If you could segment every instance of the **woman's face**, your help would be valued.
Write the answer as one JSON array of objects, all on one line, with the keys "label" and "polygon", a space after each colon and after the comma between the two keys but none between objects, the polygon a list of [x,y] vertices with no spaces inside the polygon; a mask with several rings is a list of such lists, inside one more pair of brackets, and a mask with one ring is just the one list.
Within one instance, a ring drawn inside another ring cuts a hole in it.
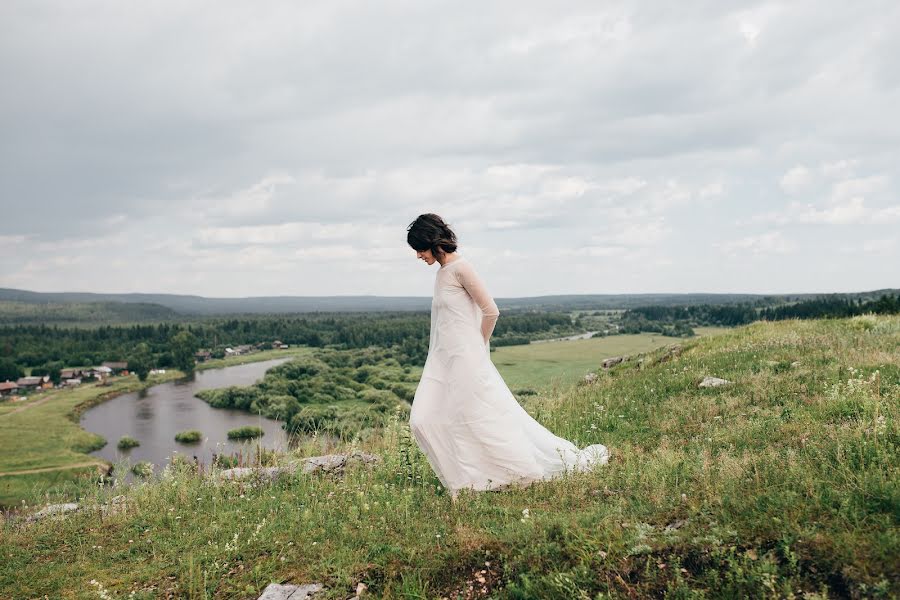
[{"label": "woman's face", "polygon": [[417,258],[424,261],[429,265],[435,264],[433,263],[436,262],[436,258],[433,255],[432,251],[429,249],[421,251],[417,251]]}]

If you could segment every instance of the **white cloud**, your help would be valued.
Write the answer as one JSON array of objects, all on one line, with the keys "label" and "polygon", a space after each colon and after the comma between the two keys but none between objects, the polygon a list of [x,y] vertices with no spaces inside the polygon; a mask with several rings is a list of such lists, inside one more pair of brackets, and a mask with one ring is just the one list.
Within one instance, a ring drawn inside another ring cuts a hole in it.
[{"label": "white cloud", "polygon": [[790,240],[786,239],[782,233],[777,231],[742,237],[735,240],[717,243],[715,246],[732,255],[744,255],[748,254],[757,255],[782,255],[794,252],[796,248],[796,244]]},{"label": "white cloud", "polygon": [[795,194],[804,190],[812,182],[812,176],[809,169],[801,165],[792,168],[782,176],[780,183],[783,190],[789,194]]}]

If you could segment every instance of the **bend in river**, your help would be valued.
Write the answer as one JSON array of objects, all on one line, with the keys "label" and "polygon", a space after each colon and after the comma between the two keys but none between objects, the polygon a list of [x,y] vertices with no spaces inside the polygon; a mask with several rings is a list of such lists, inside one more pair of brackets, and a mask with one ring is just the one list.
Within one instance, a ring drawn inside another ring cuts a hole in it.
[{"label": "bend in river", "polygon": [[[103,448],[91,454],[116,463],[127,459],[132,464],[145,460],[159,467],[164,467],[176,451],[191,460],[195,455],[200,462],[210,465],[213,453],[227,455],[239,452],[248,460],[253,458],[257,441],[263,448],[284,450],[288,448],[288,436],[281,426],[281,422],[238,410],[213,408],[194,395],[199,391],[236,385],[241,386],[251,385],[262,378],[267,370],[291,359],[283,358],[195,372],[193,378],[160,384],[142,391],[123,394],[85,411],[79,423],[86,430],[103,436],[108,442]],[[228,430],[247,425],[261,427],[266,434],[250,443],[228,440],[227,435]],[[191,429],[199,430],[203,435],[201,442],[194,444],[186,444],[174,441],[177,432]],[[139,440],[140,446],[128,450],[118,450],[117,443],[125,434]]]}]

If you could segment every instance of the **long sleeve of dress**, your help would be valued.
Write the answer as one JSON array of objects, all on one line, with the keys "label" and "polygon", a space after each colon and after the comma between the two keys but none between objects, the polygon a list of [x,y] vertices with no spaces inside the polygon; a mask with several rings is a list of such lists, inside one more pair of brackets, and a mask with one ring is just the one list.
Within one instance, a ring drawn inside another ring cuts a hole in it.
[{"label": "long sleeve of dress", "polygon": [[465,261],[459,265],[455,272],[458,281],[466,290],[480,308],[483,314],[481,328],[482,337],[487,344],[494,329],[500,313],[494,300],[480,276],[469,261]]}]

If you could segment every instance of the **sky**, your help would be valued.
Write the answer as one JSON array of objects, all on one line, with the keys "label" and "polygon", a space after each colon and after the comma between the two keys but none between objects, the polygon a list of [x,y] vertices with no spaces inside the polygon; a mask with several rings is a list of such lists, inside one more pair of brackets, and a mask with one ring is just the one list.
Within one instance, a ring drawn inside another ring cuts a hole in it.
[{"label": "sky", "polygon": [[460,247],[496,297],[562,294],[670,292],[797,293],[859,291],[900,286],[900,3],[892,1],[684,2],[364,2],[92,1],[3,0],[0,14],[0,286],[45,291],[180,293],[209,296],[326,295],[431,296],[436,268],[420,261],[406,243],[406,227],[421,213],[437,213],[456,231]]}]

